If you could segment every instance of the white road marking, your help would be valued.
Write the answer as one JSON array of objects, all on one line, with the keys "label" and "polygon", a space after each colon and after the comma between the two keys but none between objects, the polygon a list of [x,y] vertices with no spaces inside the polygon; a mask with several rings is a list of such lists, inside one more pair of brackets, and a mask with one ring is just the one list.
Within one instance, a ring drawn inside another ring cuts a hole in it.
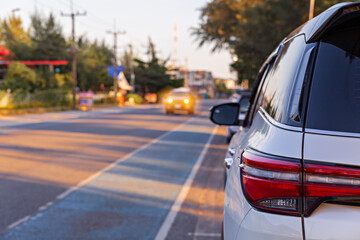
[{"label": "white road marking", "polygon": [[47,209],[47,206],[42,206],[38,208],[38,211],[43,211]]},{"label": "white road marking", "polygon": [[219,233],[193,233],[189,232],[188,235],[188,236],[201,237],[215,237],[213,238],[217,237],[215,238],[221,237],[221,234]]},{"label": "white road marking", "polygon": [[217,129],[217,127],[215,127],[205,146],[202,151],[192,170],[175,201],[172,206],[162,225],[159,230],[155,238],[155,240],[164,240],[167,236],[170,229],[177,215],[177,214],[181,208],[182,204],[186,197],[190,189],[197,172],[204,159],[208,149],[213,139]]},{"label": "white road marking", "polygon": [[[123,157],[116,160],[116,161],[100,170],[78,184],[68,189],[56,197],[57,200],[63,199],[73,192],[84,186],[107,171],[113,168],[120,163],[125,160],[131,157],[140,151],[159,141],[167,136],[172,133],[176,131],[184,126],[194,118],[190,118],[190,119],[173,129],[163,134],[137,149],[132,152],[129,153]],[[8,226],[8,229],[11,229],[27,221],[32,217],[28,216],[27,216],[13,223]],[[38,208],[39,211],[47,210],[46,209],[53,204],[53,202],[48,202],[48,203]]]},{"label": "white road marking", "polygon": [[15,222],[8,226],[8,229],[10,229],[14,228],[19,225],[27,221],[32,217],[29,216],[27,216]]},{"label": "white road marking", "polygon": [[64,198],[77,189],[75,188],[77,187],[72,187],[68,189],[67,190],[56,197],[58,200],[59,198],[59,200]]}]

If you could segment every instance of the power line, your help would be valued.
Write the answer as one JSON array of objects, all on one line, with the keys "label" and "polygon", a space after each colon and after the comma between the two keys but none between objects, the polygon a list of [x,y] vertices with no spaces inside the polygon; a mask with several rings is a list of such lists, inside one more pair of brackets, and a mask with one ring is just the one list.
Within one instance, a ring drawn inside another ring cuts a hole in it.
[{"label": "power line", "polygon": [[51,6],[46,4],[39,0],[36,0],[36,7],[38,4],[43,6],[44,7],[45,7],[53,11],[54,12],[59,12],[59,10],[57,9],[55,9]]},{"label": "power line", "polygon": [[[105,27],[109,28],[108,27],[112,25],[109,22],[105,21],[101,18],[89,11],[86,11],[87,13],[88,19],[99,26]],[[64,0],[59,0],[59,4],[60,3],[65,6],[68,6],[68,4],[64,2],[66,1]],[[74,2],[74,6],[83,9],[85,11],[85,8],[75,3]],[[92,25],[91,27],[93,27]]]},{"label": "power line", "polygon": [[79,13],[78,11],[75,13],[74,14],[73,7],[73,2],[74,1],[70,0],[70,3],[71,13],[67,14],[65,14],[61,12],[61,16],[71,17],[72,23],[72,65],[73,85],[73,109],[76,109],[76,96],[77,76],[77,70],[76,66],[77,58],[76,52],[75,33],[75,17],[81,16],[85,16],[86,15],[86,11],[82,13]]}]

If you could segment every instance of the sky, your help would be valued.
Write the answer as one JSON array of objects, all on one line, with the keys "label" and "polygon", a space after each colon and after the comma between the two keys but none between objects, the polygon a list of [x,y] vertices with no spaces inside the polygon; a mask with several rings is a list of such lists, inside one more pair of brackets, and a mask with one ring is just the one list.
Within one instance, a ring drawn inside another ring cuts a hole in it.
[{"label": "sky", "polygon": [[[109,30],[114,31],[115,23],[117,31],[125,31],[126,33],[118,36],[118,56],[121,56],[131,43],[134,49],[134,55],[144,58],[147,47],[148,38],[151,37],[159,54],[160,58],[165,59],[174,54],[174,27],[176,23],[178,29],[177,56],[177,65],[182,66],[186,65],[185,58],[188,58],[188,65],[189,70],[204,70],[211,71],[214,77],[227,78],[235,78],[235,74],[230,72],[229,65],[231,62],[231,57],[228,51],[224,50],[220,52],[212,53],[210,45],[199,48],[195,37],[191,35],[191,27],[197,27],[200,21],[200,8],[206,5],[209,0],[103,0],[99,1],[91,0],[73,0],[73,10],[82,13],[86,10],[86,16],[82,16],[76,17],[75,31],[77,36],[85,34],[90,39],[105,40],[109,46],[113,46],[113,36],[105,32]],[[5,3],[0,13],[1,19],[9,15],[12,9],[21,8],[15,14],[21,17],[26,28],[30,23],[30,15],[34,13],[36,8],[42,13],[47,15],[51,12],[54,14],[57,20],[63,27],[63,32],[65,36],[69,37],[71,33],[71,17],[61,17],[61,12],[66,13],[70,13],[70,0],[12,0]]]}]

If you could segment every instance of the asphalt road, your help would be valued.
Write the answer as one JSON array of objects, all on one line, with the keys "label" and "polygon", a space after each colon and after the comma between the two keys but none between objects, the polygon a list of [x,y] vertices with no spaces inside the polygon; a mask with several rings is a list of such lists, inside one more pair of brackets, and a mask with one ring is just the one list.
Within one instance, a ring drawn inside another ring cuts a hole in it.
[{"label": "asphalt road", "polygon": [[197,114],[193,116],[179,114],[167,116],[161,106],[155,105],[127,108],[106,108],[88,112],[69,112],[9,117],[1,117],[0,124],[0,239],[29,240],[62,239],[220,239],[223,196],[223,178],[222,159],[225,153],[225,128],[214,126],[208,119],[208,108],[217,102],[212,100],[199,102]]}]

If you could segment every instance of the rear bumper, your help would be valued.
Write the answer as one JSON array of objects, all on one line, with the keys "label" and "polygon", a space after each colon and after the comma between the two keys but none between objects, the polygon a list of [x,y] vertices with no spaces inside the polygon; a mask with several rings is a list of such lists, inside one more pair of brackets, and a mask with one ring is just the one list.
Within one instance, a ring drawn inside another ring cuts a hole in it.
[{"label": "rear bumper", "polygon": [[168,110],[174,111],[179,110],[192,110],[194,109],[194,105],[190,104],[180,103],[173,103],[171,104],[167,103],[166,105],[165,103],[165,108]]}]

